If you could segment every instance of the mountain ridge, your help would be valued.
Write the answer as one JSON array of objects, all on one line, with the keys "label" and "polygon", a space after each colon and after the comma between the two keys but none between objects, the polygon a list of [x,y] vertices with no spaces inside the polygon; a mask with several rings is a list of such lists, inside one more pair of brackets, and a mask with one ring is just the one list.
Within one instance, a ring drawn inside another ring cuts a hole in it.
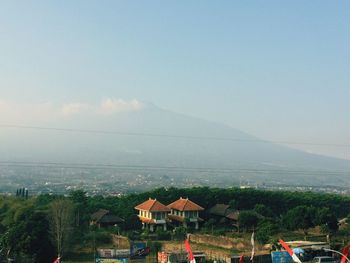
[{"label": "mountain ridge", "polygon": [[[179,113],[161,109],[153,105],[136,111],[121,112],[116,114],[96,115],[79,114],[60,119],[54,119],[47,122],[48,127],[65,127],[73,130],[69,133],[57,130],[42,130],[14,129],[11,134],[3,130],[0,133],[4,139],[0,151],[1,159],[27,161],[35,160],[50,161],[100,163],[106,163],[122,165],[145,165],[163,167],[195,167],[199,169],[211,168],[216,169],[231,169],[236,172],[227,175],[228,180],[231,177],[236,180],[242,175],[260,181],[276,181],[280,175],[280,181],[293,182],[293,178],[283,178],[283,170],[295,171],[295,181],[302,179],[308,181],[333,182],[334,178],[327,180],[326,175],[318,174],[313,171],[323,171],[336,176],[339,184],[345,183],[350,171],[350,161],[332,157],[307,153],[296,149],[262,140],[225,124],[209,121]],[[256,172],[249,171],[241,174],[238,169],[244,169],[256,170]],[[96,131],[92,133],[75,131],[73,129]],[[212,174],[207,176],[216,176]]]}]

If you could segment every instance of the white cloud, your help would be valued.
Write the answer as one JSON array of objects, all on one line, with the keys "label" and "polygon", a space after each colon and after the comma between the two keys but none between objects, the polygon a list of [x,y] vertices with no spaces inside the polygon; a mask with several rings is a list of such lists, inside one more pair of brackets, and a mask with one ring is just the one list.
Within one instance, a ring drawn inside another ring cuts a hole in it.
[{"label": "white cloud", "polygon": [[82,113],[105,114],[111,114],[120,112],[135,111],[141,110],[143,107],[143,103],[135,99],[128,101],[122,99],[108,98],[103,100],[99,105],[89,104],[78,102],[64,104],[61,108],[60,112],[64,115],[73,115]]},{"label": "white cloud", "polygon": [[100,106],[100,108],[101,112],[106,113],[110,113],[128,111],[137,111],[142,109],[143,107],[143,103],[135,99],[134,99],[130,101],[126,101],[121,99],[117,99],[110,98],[103,100]]},{"label": "white cloud", "polygon": [[57,105],[50,102],[36,103],[19,103],[15,101],[4,100],[0,98],[0,121],[11,123],[21,123],[36,122],[56,119],[62,117],[67,117],[82,114],[91,114],[95,115],[104,114],[116,114],[120,112],[135,111],[141,110],[144,106],[143,103],[135,99],[129,101],[121,99],[109,98],[103,100],[98,104],[92,104],[80,102],[79,101]]}]

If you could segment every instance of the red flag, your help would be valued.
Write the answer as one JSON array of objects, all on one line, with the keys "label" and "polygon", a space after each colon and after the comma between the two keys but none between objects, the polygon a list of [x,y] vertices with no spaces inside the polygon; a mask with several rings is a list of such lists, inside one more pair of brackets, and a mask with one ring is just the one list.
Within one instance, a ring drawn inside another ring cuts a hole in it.
[{"label": "red flag", "polygon": [[301,263],[303,263],[300,260],[290,247],[281,239],[280,238],[279,242],[282,246],[288,253],[292,258],[294,262]]},{"label": "red flag", "polygon": [[239,263],[243,263],[244,261],[244,256],[242,254],[239,259]]},{"label": "red flag", "polygon": [[282,246],[288,253],[291,257],[294,253],[290,247],[281,239],[280,238],[279,242]]},{"label": "red flag", "polygon": [[59,257],[52,263],[59,263],[60,261],[60,257]]},{"label": "red flag", "polygon": [[195,259],[193,255],[192,248],[191,250],[190,244],[188,239],[187,238],[184,242],[185,244],[185,248],[188,253],[188,258],[190,262],[191,263],[196,263]]},{"label": "red flag", "polygon": [[342,253],[343,255],[341,259],[341,263],[346,263],[347,259],[345,258],[348,257],[350,249],[350,245],[348,245],[343,249]]}]

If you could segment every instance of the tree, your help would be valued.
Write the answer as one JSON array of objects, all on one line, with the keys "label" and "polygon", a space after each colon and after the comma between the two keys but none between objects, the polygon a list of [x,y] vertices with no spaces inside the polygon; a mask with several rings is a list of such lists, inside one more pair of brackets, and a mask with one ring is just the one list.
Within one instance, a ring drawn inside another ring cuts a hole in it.
[{"label": "tree", "polygon": [[229,201],[229,206],[230,208],[235,210],[239,209],[239,205],[238,201],[233,199],[234,200]]},{"label": "tree", "polygon": [[209,219],[209,220],[204,223],[206,224],[204,224],[206,228],[211,230],[211,234],[213,235],[214,229],[215,223],[216,225],[216,220],[212,218]]},{"label": "tree", "polygon": [[46,215],[42,212],[34,211],[33,206],[26,209],[22,209],[20,213],[16,216],[16,220],[8,226],[6,232],[3,233],[0,238],[0,246],[5,257],[10,257],[19,262],[32,262],[41,263],[50,261],[53,257],[53,248],[49,241],[48,224]]},{"label": "tree", "polygon": [[241,227],[245,227],[246,231],[247,230],[251,228],[255,228],[257,225],[259,220],[257,215],[256,212],[252,211],[241,211],[238,218],[238,222]]},{"label": "tree", "polygon": [[76,226],[80,226],[81,223],[88,220],[88,214],[86,213],[88,201],[86,194],[86,192],[82,190],[76,190],[71,192],[70,192],[69,196],[75,206],[75,220]]},{"label": "tree", "polygon": [[256,204],[254,208],[254,211],[259,214],[266,217],[272,217],[273,215],[273,213],[271,209],[263,204]]},{"label": "tree", "polygon": [[335,233],[338,229],[338,221],[336,215],[328,208],[321,208],[317,210],[316,214],[315,221],[314,220],[315,225],[319,225],[321,228],[322,232],[329,234]]},{"label": "tree", "polygon": [[259,222],[258,228],[256,233],[256,237],[258,241],[262,244],[264,244],[268,242],[274,234],[278,233],[279,228],[278,227],[275,223],[266,220],[260,223]]},{"label": "tree", "polygon": [[315,226],[314,221],[314,220],[316,213],[316,209],[313,207],[301,206],[297,206],[286,213],[283,221],[288,230],[293,230],[302,229],[305,235],[306,238],[307,234],[307,230],[310,228]]},{"label": "tree", "polygon": [[49,218],[51,234],[53,243],[56,248],[57,255],[61,258],[64,252],[67,247],[67,242],[69,241],[71,232],[72,232],[72,228],[74,217],[74,208],[73,204],[70,200],[61,199],[53,201],[50,205],[49,214]]}]

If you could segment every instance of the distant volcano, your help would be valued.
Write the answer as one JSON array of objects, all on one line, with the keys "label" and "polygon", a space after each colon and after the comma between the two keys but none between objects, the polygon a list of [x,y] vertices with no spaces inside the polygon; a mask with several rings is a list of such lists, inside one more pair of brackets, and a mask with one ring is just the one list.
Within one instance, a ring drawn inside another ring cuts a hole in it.
[{"label": "distant volcano", "polygon": [[240,131],[219,123],[207,121],[161,109],[151,104],[142,103],[131,110],[125,110],[107,114],[89,111],[55,118],[35,125],[45,127],[71,129],[70,131],[57,129],[4,129],[0,130],[1,145],[0,152],[2,160],[15,161],[62,162],[137,166],[162,167],[162,174],[167,175],[167,166],[174,174],[174,168],[182,168],[181,173],[190,177],[199,169],[207,171],[206,176],[214,176],[219,175],[238,180],[242,177],[258,182],[267,182],[271,181],[284,183],[348,185],[348,179],[350,175],[350,161],[316,155],[267,142]]}]

